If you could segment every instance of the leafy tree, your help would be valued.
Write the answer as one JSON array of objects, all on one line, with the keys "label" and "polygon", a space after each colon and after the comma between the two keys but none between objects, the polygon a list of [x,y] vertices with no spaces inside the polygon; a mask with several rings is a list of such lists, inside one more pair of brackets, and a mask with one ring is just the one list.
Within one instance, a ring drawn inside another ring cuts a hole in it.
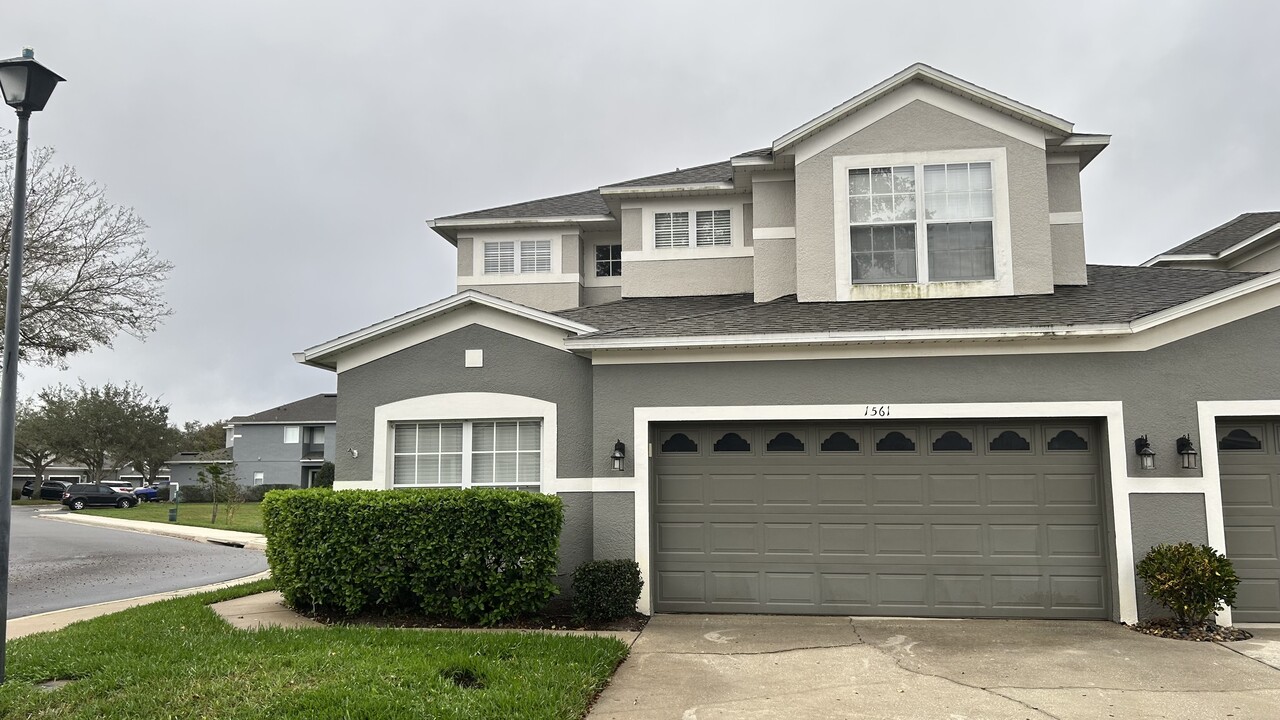
[{"label": "leafy tree", "polygon": [[153,412],[151,417],[138,419],[131,445],[126,456],[133,467],[150,483],[158,482],[162,467],[176,454],[183,449],[183,433],[175,427],[167,423],[167,408],[164,408],[166,417],[159,417]]},{"label": "leafy tree", "polygon": [[154,431],[154,426],[167,427],[168,407],[148,395],[137,385],[127,382],[122,385],[108,383],[100,388],[90,387],[81,382],[77,388],[60,385],[42,390],[38,395],[52,428],[51,445],[58,455],[87,467],[90,482],[95,482],[118,472],[124,464],[136,459],[144,442],[139,437]]},{"label": "leafy tree", "polygon": [[[43,147],[32,152],[28,173],[29,191],[24,259],[21,360],[41,365],[60,365],[69,356],[110,344],[120,332],[144,339],[170,311],[160,289],[172,267],[147,246],[144,236],[147,226],[132,209],[108,203],[102,186],[81,176],[73,167],[55,164],[53,150]],[[12,198],[15,154],[15,142],[0,136],[0,198]],[[12,209],[7,201],[0,204],[0,277],[7,278]],[[0,281],[0,307],[6,293]]]},{"label": "leafy tree", "polygon": [[226,447],[225,421],[216,421],[208,423],[201,423],[197,421],[189,421],[182,426],[182,451],[204,452],[221,449]]},{"label": "leafy tree", "polygon": [[228,523],[233,517],[234,511],[231,506],[238,497],[242,502],[243,498],[234,469],[234,464],[227,466],[217,463],[213,463],[200,470],[197,474],[197,480],[200,485],[207,490],[212,503],[211,524],[216,525],[219,505],[225,503],[228,507]]},{"label": "leafy tree", "polygon": [[57,459],[57,453],[54,447],[54,427],[44,409],[29,401],[21,404],[17,410],[15,430],[15,459],[23,463],[35,474],[37,488],[44,479],[46,469]]},{"label": "leafy tree", "polygon": [[318,470],[311,487],[316,487],[333,488],[335,477],[335,467],[333,463],[325,461]]}]

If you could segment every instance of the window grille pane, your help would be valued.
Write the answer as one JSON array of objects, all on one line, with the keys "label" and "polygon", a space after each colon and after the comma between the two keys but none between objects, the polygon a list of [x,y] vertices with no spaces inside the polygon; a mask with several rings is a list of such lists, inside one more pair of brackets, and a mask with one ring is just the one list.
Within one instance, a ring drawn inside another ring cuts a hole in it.
[{"label": "window grille pane", "polygon": [[440,426],[437,424],[421,424],[417,426],[418,430],[418,441],[417,452],[422,453],[438,453],[440,449]]},{"label": "window grille pane", "polygon": [[519,434],[518,449],[522,451],[537,451],[541,449],[541,430],[539,422],[527,422],[519,422],[518,432]]},{"label": "window grille pane", "polygon": [[494,481],[500,483],[514,483],[517,479],[517,462],[515,453],[498,453],[494,455]]},{"label": "window grille pane", "polygon": [[851,255],[851,275],[853,282],[910,282],[916,279],[915,225],[889,225],[887,226],[852,227],[850,239]]},{"label": "window grille pane", "polygon": [[696,216],[696,246],[726,246],[731,244],[730,210],[716,210],[714,211],[697,211]]},{"label": "window grille pane", "polygon": [[484,243],[484,274],[514,273],[515,269],[514,259],[515,255],[515,245],[513,241],[497,241]]},{"label": "window grille pane", "polygon": [[399,453],[411,453],[416,452],[416,426],[412,424],[397,424],[394,429],[394,452]]},{"label": "window grille pane", "polygon": [[494,456],[490,453],[477,453],[472,456],[471,470],[472,474],[472,482],[477,484],[493,482],[494,462]]},{"label": "window grille pane", "polygon": [[445,454],[440,456],[439,462],[440,474],[439,482],[442,484],[461,484],[462,480],[462,458],[461,454]]},{"label": "window grille pane", "polygon": [[946,220],[965,220],[988,219],[993,217],[993,206],[990,163],[955,164],[926,166],[925,200],[926,218],[931,221]]},{"label": "window grille pane", "polygon": [[520,453],[518,457],[518,480],[522,483],[535,483],[540,482],[540,453],[535,452],[531,453]]},{"label": "window grille pane", "polygon": [[991,164],[987,162],[981,163],[971,163],[969,167],[970,190],[989,190],[993,188],[992,173]]},{"label": "window grille pane", "polygon": [[521,273],[551,272],[551,240],[538,240],[536,241],[525,241],[521,243]]},{"label": "window grille pane", "polygon": [[916,187],[915,166],[851,169],[849,182],[850,196],[850,223],[909,221],[916,219]]},{"label": "window grille pane", "polygon": [[393,484],[415,484],[415,477],[416,460],[414,455],[399,455],[394,458],[393,467]]},{"label": "window grille pane", "polygon": [[417,484],[438,484],[439,480],[439,455],[419,455],[417,458]]},{"label": "window grille pane", "polygon": [[448,423],[440,426],[440,452],[461,452],[462,448],[462,438],[463,428],[461,423]]},{"label": "window grille pane", "polygon": [[496,424],[496,449],[499,451],[513,451],[517,449],[517,422],[500,422]]},{"label": "window grille pane", "polygon": [[928,227],[928,260],[931,279],[948,281],[994,279],[993,233],[992,222],[931,223]]},{"label": "window grille pane", "polygon": [[485,451],[491,451],[495,448],[494,441],[494,423],[490,422],[481,423],[477,422],[473,424],[473,450],[478,452]]}]

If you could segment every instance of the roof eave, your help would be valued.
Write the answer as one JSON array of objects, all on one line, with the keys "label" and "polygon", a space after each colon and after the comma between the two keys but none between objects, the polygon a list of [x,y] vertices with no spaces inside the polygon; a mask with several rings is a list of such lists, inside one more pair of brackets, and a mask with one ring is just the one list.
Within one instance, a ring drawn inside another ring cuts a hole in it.
[{"label": "roof eave", "polygon": [[645,196],[661,194],[733,191],[737,189],[733,182],[716,182],[714,183],[691,183],[672,185],[638,186],[630,187],[602,187],[599,191],[602,196],[622,197],[627,196]]},{"label": "roof eave", "polygon": [[1272,235],[1280,233],[1280,223],[1276,223],[1252,235],[1217,253],[1167,253],[1151,258],[1141,265],[1150,266],[1163,261],[1193,262],[1202,261],[1219,261],[1228,259],[1258,243],[1270,239]]}]

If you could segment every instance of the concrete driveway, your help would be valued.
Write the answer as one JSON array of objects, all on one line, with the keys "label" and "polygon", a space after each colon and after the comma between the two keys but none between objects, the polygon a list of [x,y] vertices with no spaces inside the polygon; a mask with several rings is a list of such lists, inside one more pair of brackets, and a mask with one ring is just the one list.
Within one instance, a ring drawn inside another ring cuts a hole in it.
[{"label": "concrete driveway", "polygon": [[656,718],[690,720],[737,718],[905,718],[1041,720],[1179,718],[1276,718],[1280,707],[1280,629],[1254,630],[1256,641],[1223,645],[1166,640],[1139,634],[1119,625],[1103,622],[854,619],[753,616],[656,615],[590,714],[592,720]]}]

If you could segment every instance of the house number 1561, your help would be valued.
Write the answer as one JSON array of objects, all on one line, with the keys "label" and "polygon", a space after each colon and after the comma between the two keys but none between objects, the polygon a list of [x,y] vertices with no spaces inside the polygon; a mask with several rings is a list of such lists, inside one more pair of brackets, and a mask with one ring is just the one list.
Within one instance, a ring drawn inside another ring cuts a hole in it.
[{"label": "house number 1561", "polygon": [[869,417],[890,417],[890,406],[886,405],[865,405],[864,416]]}]

